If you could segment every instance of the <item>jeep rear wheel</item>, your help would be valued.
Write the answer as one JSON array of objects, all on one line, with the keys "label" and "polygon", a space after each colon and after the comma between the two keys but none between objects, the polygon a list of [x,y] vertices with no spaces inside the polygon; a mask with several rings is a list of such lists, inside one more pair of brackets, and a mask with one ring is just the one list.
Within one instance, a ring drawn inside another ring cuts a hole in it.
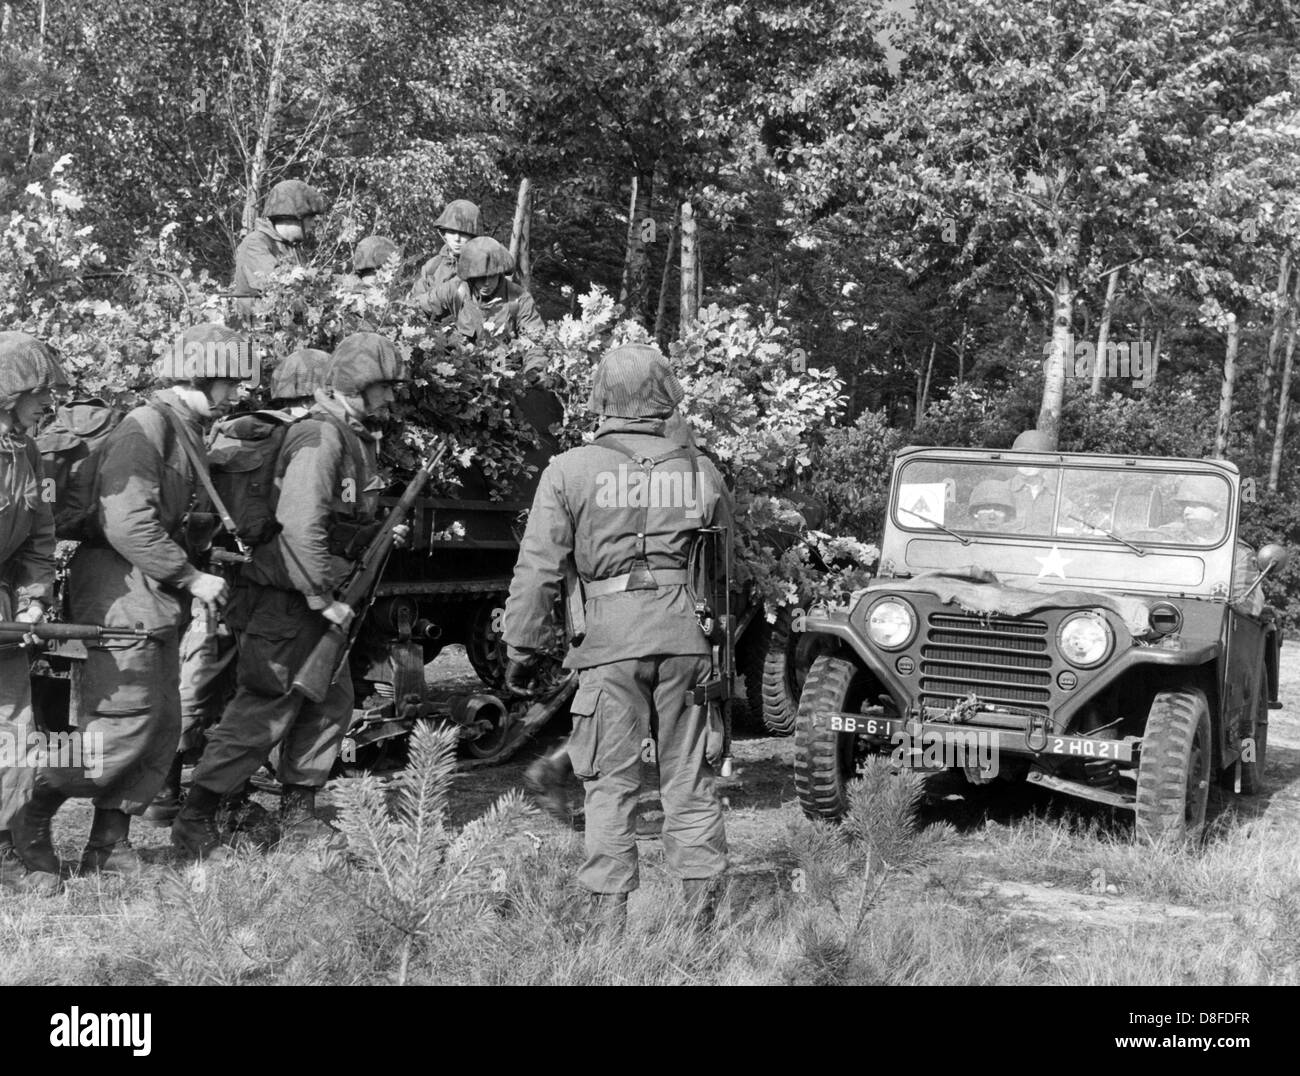
[{"label": "jeep rear wheel", "polygon": [[1209,709],[1204,694],[1198,689],[1159,692],[1152,702],[1143,738],[1137,784],[1136,805],[1136,831],[1150,840],[1173,839],[1197,836],[1205,822],[1213,760],[1213,745]]},{"label": "jeep rear wheel", "polygon": [[858,713],[872,682],[868,673],[852,661],[823,654],[813,664],[805,681],[796,716],[794,773],[796,791],[803,811],[809,818],[835,820],[842,818],[848,809],[847,786],[854,777],[855,734],[831,731],[831,717],[842,712]]}]

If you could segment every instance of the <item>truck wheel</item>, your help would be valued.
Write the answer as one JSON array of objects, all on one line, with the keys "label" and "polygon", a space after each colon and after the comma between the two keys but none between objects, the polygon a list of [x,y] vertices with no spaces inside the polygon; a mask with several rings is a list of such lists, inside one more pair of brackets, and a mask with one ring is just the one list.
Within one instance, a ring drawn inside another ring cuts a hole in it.
[{"label": "truck wheel", "polygon": [[503,691],[506,660],[505,644],[499,632],[493,630],[494,611],[502,607],[503,602],[489,600],[477,603],[473,609],[466,637],[465,647],[467,658],[482,682],[495,693]]},{"label": "truck wheel", "polygon": [[760,616],[756,618],[758,635],[754,645],[747,649],[745,675],[748,702],[752,713],[761,714],[764,726],[773,736],[788,736],[794,733],[799,702],[808,672],[820,649],[825,645],[821,637],[792,631],[792,610],[782,607],[775,623],[770,625]]},{"label": "truck wheel", "polygon": [[830,713],[857,713],[868,693],[871,681],[870,675],[852,661],[823,654],[814,662],[805,682],[796,717],[794,774],[796,791],[803,811],[809,818],[835,820],[842,818],[848,809],[847,785],[855,778],[854,757],[855,738],[854,734],[831,731]]},{"label": "truck wheel", "polygon": [[1160,692],[1151,704],[1143,738],[1136,793],[1136,829],[1139,834],[1152,840],[1197,836],[1205,823],[1213,760],[1213,743],[1209,710],[1204,694],[1198,689]]}]

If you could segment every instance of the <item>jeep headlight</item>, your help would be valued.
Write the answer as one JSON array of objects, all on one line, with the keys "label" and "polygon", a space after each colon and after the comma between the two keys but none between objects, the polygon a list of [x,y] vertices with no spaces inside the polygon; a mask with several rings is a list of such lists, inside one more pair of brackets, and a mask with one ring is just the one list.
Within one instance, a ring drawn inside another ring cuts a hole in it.
[{"label": "jeep headlight", "polygon": [[886,598],[878,601],[869,608],[866,619],[866,629],[869,640],[878,647],[887,650],[894,650],[904,646],[912,639],[916,625],[916,617],[911,607],[905,602],[895,598]]},{"label": "jeep headlight", "polygon": [[1058,646],[1063,657],[1071,664],[1077,667],[1092,667],[1102,662],[1109,653],[1114,641],[1114,634],[1106,620],[1102,617],[1093,613],[1079,613],[1070,616],[1062,623],[1058,633]]}]

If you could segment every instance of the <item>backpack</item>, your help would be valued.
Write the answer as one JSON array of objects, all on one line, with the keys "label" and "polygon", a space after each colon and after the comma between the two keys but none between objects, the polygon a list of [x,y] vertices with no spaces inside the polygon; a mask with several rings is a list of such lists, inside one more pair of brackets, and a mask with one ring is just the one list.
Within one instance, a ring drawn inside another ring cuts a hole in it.
[{"label": "backpack", "polygon": [[297,419],[276,411],[259,411],[235,416],[218,423],[209,439],[208,460],[212,485],[236,526],[238,538],[251,547],[270,541],[282,529],[275,515],[276,489],[274,482],[277,459],[287,431]]},{"label": "backpack", "polygon": [[95,513],[94,483],[97,467],[90,457],[125,417],[126,412],[98,398],[73,401],[57,409],[54,420],[36,438],[46,477],[53,479],[55,486],[54,510],[56,538],[81,541],[91,537],[89,524]]}]

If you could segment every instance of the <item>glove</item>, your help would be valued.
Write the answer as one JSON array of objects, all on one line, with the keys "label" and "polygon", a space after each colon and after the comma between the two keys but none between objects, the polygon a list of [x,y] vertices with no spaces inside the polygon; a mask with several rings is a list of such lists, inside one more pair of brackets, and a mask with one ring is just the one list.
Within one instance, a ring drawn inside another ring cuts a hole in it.
[{"label": "glove", "polygon": [[505,675],[505,689],[508,694],[518,698],[532,698],[536,696],[536,692],[533,687],[537,659],[535,655],[531,655],[522,660],[509,659]]}]

